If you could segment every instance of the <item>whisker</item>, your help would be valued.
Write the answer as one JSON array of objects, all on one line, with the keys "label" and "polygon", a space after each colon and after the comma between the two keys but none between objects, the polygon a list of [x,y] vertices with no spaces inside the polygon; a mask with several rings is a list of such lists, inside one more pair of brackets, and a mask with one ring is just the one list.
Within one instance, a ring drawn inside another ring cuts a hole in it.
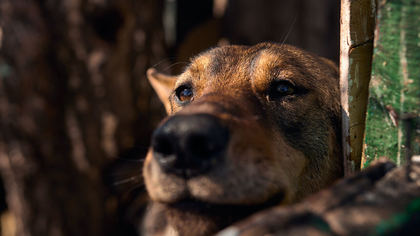
[{"label": "whisker", "polygon": [[149,147],[147,146],[141,146],[137,145],[132,147],[129,149],[136,150],[140,150],[138,151],[142,150],[143,151],[147,151]]},{"label": "whisker", "polygon": [[170,60],[170,58],[165,58],[161,60],[151,66],[152,67],[154,68],[165,62],[171,61]]},{"label": "whisker", "polygon": [[112,182],[117,182],[126,180],[138,178],[142,178],[141,175],[141,170],[134,172],[133,170],[131,173],[125,172],[127,173],[114,173],[109,176],[114,177],[115,181]]},{"label": "whisker", "polygon": [[297,18],[296,14],[291,25],[287,33],[286,34],[285,38],[284,39],[280,45],[283,45],[286,41],[293,29],[293,27],[297,19]]},{"label": "whisker", "polygon": [[123,166],[116,168],[109,175],[109,177],[112,177],[112,179],[120,180],[122,179],[126,179],[134,177],[139,176],[141,177],[142,169],[142,165],[134,165],[132,166]]},{"label": "whisker", "polygon": [[[179,58],[175,57],[169,57],[165,58],[152,65],[153,66],[150,66],[155,68],[162,64],[166,62],[168,62],[168,64],[173,61],[175,61]],[[181,61],[176,63],[182,63],[189,64],[189,62]]]},{"label": "whisker", "polygon": [[174,66],[182,64],[184,65],[188,65],[189,63],[190,62],[181,61],[179,62],[174,63],[163,69],[163,71],[166,71],[172,69]]},{"label": "whisker", "polygon": [[133,183],[137,183],[135,182],[142,184],[140,185],[144,184],[141,182],[142,178],[141,176],[131,176],[131,177],[117,181],[116,180],[113,184],[113,186],[124,185],[122,184]]},{"label": "whisker", "polygon": [[141,188],[145,186],[146,185],[142,182],[143,183],[138,183],[134,185],[127,189],[126,190],[127,193],[129,193],[133,191],[134,190]]},{"label": "whisker", "polygon": [[116,159],[129,162],[138,163],[142,163],[144,162],[144,158],[139,159],[135,159],[122,157],[119,157]]}]

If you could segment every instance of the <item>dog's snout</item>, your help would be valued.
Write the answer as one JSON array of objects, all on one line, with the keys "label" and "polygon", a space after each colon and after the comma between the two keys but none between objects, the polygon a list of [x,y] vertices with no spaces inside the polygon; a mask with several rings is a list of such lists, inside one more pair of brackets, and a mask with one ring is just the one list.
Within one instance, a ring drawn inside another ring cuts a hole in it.
[{"label": "dog's snout", "polygon": [[213,167],[223,157],[229,138],[229,130],[221,123],[217,117],[206,114],[196,114],[194,115],[179,115],[172,117],[154,132],[152,140],[152,145],[154,157],[165,172],[171,173],[186,177],[190,177],[202,174]]}]

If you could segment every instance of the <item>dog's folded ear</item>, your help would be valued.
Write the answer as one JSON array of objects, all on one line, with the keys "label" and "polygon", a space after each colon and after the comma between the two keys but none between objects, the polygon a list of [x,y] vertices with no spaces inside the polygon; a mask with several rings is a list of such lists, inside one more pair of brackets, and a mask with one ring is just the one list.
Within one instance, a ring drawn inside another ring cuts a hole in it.
[{"label": "dog's folded ear", "polygon": [[177,77],[178,76],[173,76],[164,74],[159,72],[155,69],[154,68],[150,68],[147,72],[147,76],[150,83],[153,88],[157,94],[159,98],[165,107],[166,110],[168,114],[171,112],[169,97],[172,92],[174,88]]},{"label": "dog's folded ear", "polygon": [[333,70],[337,73],[339,72],[338,69],[338,67],[336,63],[329,59],[322,57],[320,57],[322,61],[326,64]]}]

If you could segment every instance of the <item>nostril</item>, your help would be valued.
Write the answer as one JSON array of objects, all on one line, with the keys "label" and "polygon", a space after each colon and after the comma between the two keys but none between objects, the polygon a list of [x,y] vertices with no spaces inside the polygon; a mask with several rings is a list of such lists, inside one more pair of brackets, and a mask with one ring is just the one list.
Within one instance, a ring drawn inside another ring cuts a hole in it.
[{"label": "nostril", "polygon": [[160,166],[166,170],[171,168],[176,164],[177,160],[176,149],[175,144],[172,142],[170,137],[165,135],[159,135],[161,136],[156,136],[153,140],[153,149],[154,155]]},{"label": "nostril", "polygon": [[154,152],[158,153],[165,156],[174,154],[175,153],[175,149],[171,141],[168,137],[164,136],[160,136],[162,137],[157,137],[154,139],[153,148]]},{"label": "nostril", "polygon": [[214,140],[212,141],[208,136],[204,135],[193,135],[189,137],[188,146],[189,150],[190,148],[190,153],[197,158],[202,159],[208,159],[213,157],[219,150],[220,149]]}]

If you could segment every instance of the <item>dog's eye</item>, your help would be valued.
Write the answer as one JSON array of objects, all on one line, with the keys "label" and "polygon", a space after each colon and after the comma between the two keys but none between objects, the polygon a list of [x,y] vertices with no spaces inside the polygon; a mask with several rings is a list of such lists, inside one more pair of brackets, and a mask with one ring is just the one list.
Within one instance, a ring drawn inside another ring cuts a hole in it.
[{"label": "dog's eye", "polygon": [[192,99],[193,95],[193,91],[191,87],[191,86],[186,85],[182,85],[175,90],[175,94],[179,102],[184,103],[188,102]]},{"label": "dog's eye", "polygon": [[292,83],[282,80],[284,81],[276,81],[272,83],[268,92],[268,96],[269,100],[273,100],[281,98],[286,96],[295,94],[296,90],[296,88]]}]

